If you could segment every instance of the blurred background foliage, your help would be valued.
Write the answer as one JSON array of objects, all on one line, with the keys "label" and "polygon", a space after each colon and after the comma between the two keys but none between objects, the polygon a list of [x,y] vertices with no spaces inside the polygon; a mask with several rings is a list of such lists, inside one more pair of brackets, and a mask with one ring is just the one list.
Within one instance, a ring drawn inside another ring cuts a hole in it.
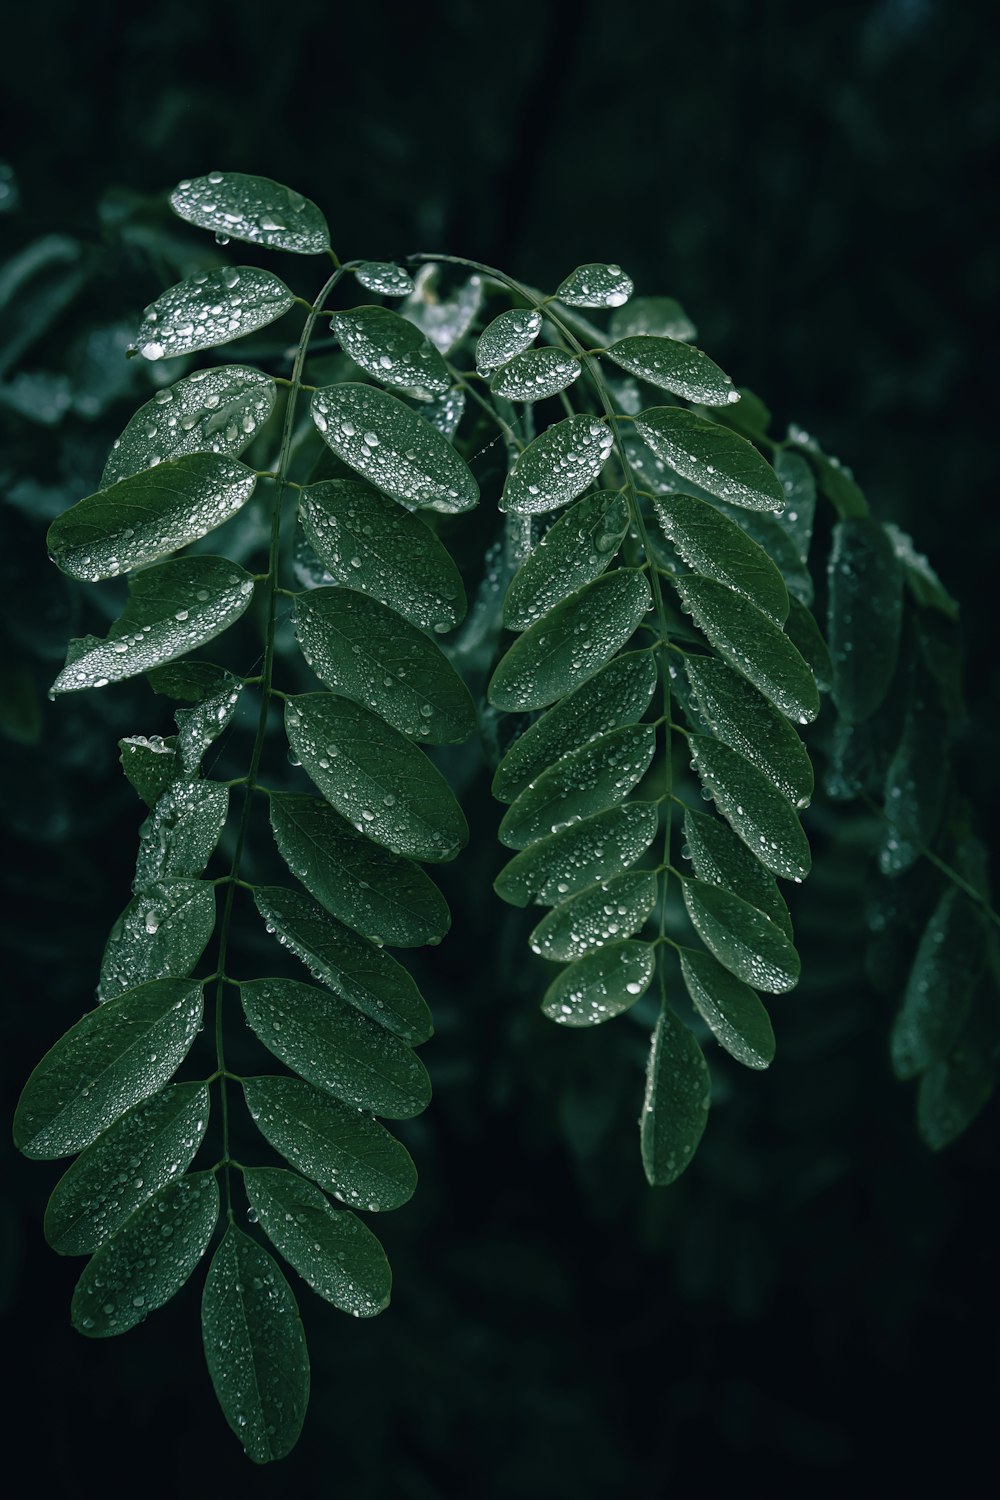
[{"label": "blurred background foliage", "polygon": [[[390,259],[418,249],[462,252],[549,288],[581,261],[620,260],[642,293],[678,296],[717,361],[853,467],[879,517],[901,523],[963,605],[970,712],[956,749],[960,781],[988,830],[995,826],[998,675],[992,632],[998,535],[991,417],[995,409],[997,36],[988,7],[927,0],[859,0],[803,6],[787,0],[715,0],[700,6],[511,1],[501,12],[454,1],[396,12],[331,8],[320,0],[137,8],[114,0],[44,0],[19,14],[5,48],[0,293],[0,728],[6,1092],[11,1099],[40,1053],[90,1004],[106,930],[127,899],[141,808],[116,764],[119,734],[170,732],[169,706],[140,683],[47,703],[68,635],[109,620],[113,603],[66,584],[44,556],[48,520],[96,486],[110,442],[153,387],[184,372],[123,359],[140,308],[165,286],[214,261],[215,246],[171,217],[164,194],[178,179],[217,167],[272,175],[314,198],[326,211],[340,255]],[[774,1007],[779,1057],[768,1076],[746,1075],[713,1049],[714,1109],[696,1164],[673,1190],[648,1190],[636,1150],[646,1012],[589,1035],[560,1032],[537,1013],[541,965],[528,964],[522,919],[493,898],[495,808],[482,775],[466,792],[475,849],[445,874],[455,933],[421,968],[439,1033],[425,1053],[437,1094],[430,1112],[405,1130],[422,1178],[412,1205],[378,1222],[396,1275],[392,1311],[361,1325],[312,1300],[304,1305],[315,1367],[312,1407],[300,1448],[275,1471],[251,1471],[220,1422],[199,1354],[196,1287],[126,1340],[91,1346],[69,1332],[68,1301],[79,1264],[59,1261],[42,1243],[41,1216],[55,1173],[6,1157],[2,1293],[16,1389],[9,1439],[44,1491],[72,1497],[136,1486],[167,1495],[235,1478],[250,1496],[320,1481],[369,1500],[430,1500],[455,1493],[537,1500],[664,1492],[681,1480],[713,1493],[747,1470],[820,1493],[875,1454],[898,1480],[963,1471],[989,1434],[997,1293],[989,1207],[995,1196],[996,1105],[946,1154],[931,1155],[913,1129],[913,1091],[893,1081],[886,1047],[894,1000],[872,990],[864,974],[864,833],[849,810],[816,802],[809,831],[828,852],[793,907],[806,978]]]}]

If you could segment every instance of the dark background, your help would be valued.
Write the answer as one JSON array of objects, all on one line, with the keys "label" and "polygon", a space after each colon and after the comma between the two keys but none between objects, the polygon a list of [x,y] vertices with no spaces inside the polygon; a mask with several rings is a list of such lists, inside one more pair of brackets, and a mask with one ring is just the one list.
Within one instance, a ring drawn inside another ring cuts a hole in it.
[{"label": "dark background", "polygon": [[[749,1476],[822,1494],[858,1475],[880,1485],[968,1479],[995,1423],[995,1107],[950,1151],[936,1158],[915,1138],[912,1092],[893,1081],[886,1056],[892,1001],[865,985],[860,863],[836,859],[802,891],[795,915],[808,978],[774,1008],[780,1058],[768,1076],[747,1077],[713,1051],[716,1103],[698,1161],[675,1189],[653,1193],[642,1182],[635,1131],[645,1033],[630,1017],[592,1034],[565,1035],[538,1018],[521,926],[486,893],[493,872],[484,853],[450,874],[456,932],[423,974],[439,1031],[425,1055],[436,1084],[432,1110],[404,1132],[422,1175],[415,1201],[378,1223],[395,1270],[393,1309],[369,1325],[303,1300],[315,1371],[311,1409],[301,1446],[284,1465],[259,1473],[245,1463],[216,1410],[199,1348],[196,1285],[125,1340],[94,1346],[69,1331],[68,1302],[79,1264],[60,1262],[42,1242],[41,1216],[56,1170],[7,1157],[4,1244],[9,1456],[24,1462],[40,1494],[199,1493],[228,1480],[255,1496],[316,1484],[369,1500],[665,1494],[682,1482],[710,1495]],[[982,750],[996,724],[994,440],[996,333],[997,48],[991,7],[913,0],[856,3],[542,4],[337,7],[314,3],[139,7],[49,2],[26,6],[4,48],[4,151],[14,170],[6,255],[49,233],[72,237],[95,271],[89,304],[50,329],[41,359],[87,381],[85,329],[128,317],[177,275],[125,251],[121,226],[167,225],[162,196],[179,178],[219,167],[276,176],[321,203],[341,257],[457,250],[547,288],[585,260],[620,260],[642,293],[678,296],[721,365],[852,465],[877,514],[905,526],[962,603],[969,639],[970,725],[961,746],[967,789],[992,827],[995,757]],[[170,727],[135,718],[133,701],[110,694],[101,706],[43,705],[43,735],[29,750],[10,733],[3,750],[6,1083],[11,1100],[39,1054],[89,1003],[106,930],[126,897],[139,809],[116,769],[115,736]],[[75,623],[48,584],[42,534],[47,517],[94,487],[106,449],[137,401],[130,373],[99,407],[46,424],[14,416],[1,465],[6,631],[56,660]],[[497,817],[484,790],[471,798],[480,836]]]}]

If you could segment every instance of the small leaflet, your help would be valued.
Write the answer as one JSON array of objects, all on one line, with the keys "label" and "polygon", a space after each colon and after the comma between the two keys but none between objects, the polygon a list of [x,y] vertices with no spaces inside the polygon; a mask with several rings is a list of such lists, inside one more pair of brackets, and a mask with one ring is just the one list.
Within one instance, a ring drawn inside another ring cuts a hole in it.
[{"label": "small leaflet", "polygon": [[429,398],[446,392],[452,386],[452,376],[442,356],[426,336],[411,322],[389,309],[375,305],[366,305],[350,311],[335,314],[331,321],[332,331],[352,360],[381,384]]},{"label": "small leaflet", "polygon": [[299,1439],[308,1402],[310,1379],[308,1354],[298,1308],[292,1291],[271,1255],[231,1223],[212,1261],[206,1280],[202,1303],[202,1327],[205,1358],[219,1405],[251,1461],[261,1464],[286,1457]]},{"label": "small leaflet", "polygon": [[262,979],[240,985],[247,1021],[267,1049],[308,1082],[329,1093],[351,1107],[393,1119],[408,1119],[420,1113],[429,1102],[431,1091],[427,1072],[417,1055],[399,1039],[329,992],[297,981],[282,979]]},{"label": "small leaflet", "polygon": [[694,346],[675,339],[642,334],[618,340],[607,349],[607,356],[622,368],[642,380],[690,401],[710,406],[728,406],[739,402],[740,396],[731,378],[702,351]]},{"label": "small leaflet", "polygon": [[117,576],[155,561],[216,529],[244,506],[252,494],[256,483],[254,472],[232,458],[218,454],[198,453],[172,459],[152,469],[120,480],[77,503],[52,523],[47,536],[49,555],[61,570],[73,577],[92,582]]},{"label": "small leaflet", "polygon": [[477,342],[475,359],[478,373],[486,379],[502,366],[530,347],[541,331],[542,315],[537,310],[513,309],[501,313],[484,329]]},{"label": "small leaflet", "polygon": [[500,510],[522,514],[542,513],[567,505],[583,493],[602,471],[614,447],[614,437],[606,423],[593,416],[578,414],[556,423],[531,442],[512,465],[505,480]]},{"label": "small leaflet", "polygon": [[365,261],[354,268],[354,274],[361,285],[378,295],[396,298],[408,297],[414,290],[414,283],[408,272],[394,263]]},{"label": "small leaflet", "polygon": [[683,896],[691,921],[705,945],[724,967],[754,989],[776,994],[784,993],[795,987],[800,975],[800,960],[790,941],[776,924],[761,911],[731,892],[717,886],[686,878],[682,882]]},{"label": "small leaflet", "polygon": [[656,730],[650,723],[620,727],[563,757],[523,790],[505,814],[499,829],[500,840],[510,848],[521,849],[546,836],[623,800],[642,778],[651,763],[656,747]]},{"label": "small leaflet", "polygon": [[566,962],[581,957],[589,951],[630,937],[641,930],[652,911],[657,900],[658,883],[655,871],[640,870],[625,872],[586,889],[553,909],[536,927],[529,938],[532,951],[551,961]]},{"label": "small leaflet", "polygon": [[795,810],[761,770],[723,743],[708,736],[691,733],[688,743],[698,775],[726,820],[760,862],[773,873],[800,883],[809,872],[812,863],[809,846]]},{"label": "small leaflet", "polygon": [[37,1159],[53,1159],[80,1151],[105,1131],[130,1108],[163,1087],[187,1053],[200,1026],[203,1010],[201,985],[185,980],[167,979],[143,985],[84,1015],[46,1054],[33,1071],[24,1088],[14,1117],[14,1142],[24,1155]]},{"label": "small leaflet", "polygon": [[516,356],[493,376],[489,386],[493,393],[507,400],[528,403],[550,398],[572,385],[583,371],[580,361],[573,355],[563,350],[547,347],[522,353]]},{"label": "small leaflet", "polygon": [[171,207],[179,217],[198,226],[215,232],[217,241],[223,244],[232,239],[303,254],[322,254],[330,249],[330,238],[325,218],[316,204],[291,189],[268,178],[233,172],[212,171],[205,176],[181,182],[170,196]]},{"label": "small leaflet", "polygon": [[682,948],[680,955],[682,973],[692,1002],[722,1047],[745,1066],[759,1070],[769,1066],[775,1056],[775,1040],[769,1016],[758,996],[749,986],[725,969],[708,953]]},{"label": "small leaflet", "polygon": [[219,1218],[220,1198],[214,1171],[210,1170],[183,1176],[158,1190],[98,1249],[80,1277],[73,1296],[71,1312],[73,1326],[89,1338],[102,1338],[124,1334],[168,1301],[181,1289],[205,1254]]},{"label": "small leaflet", "polygon": [[146,308],[136,338],[139,354],[152,361],[213,348],[249,334],[277,320],[295,304],[294,295],[278,277],[262,269],[247,266],[222,268],[196,275],[168,290]]},{"label": "small leaflet", "polygon": [[161,796],[140,829],[140,843],[132,889],[139,890],[156,881],[200,876],[205,869],[217,845],[226,821],[230,790],[224,785],[206,780],[178,779]]},{"label": "small leaflet", "polygon": [[809,805],[814,787],[814,774],[808,755],[798,734],[787,718],[744,677],[716,658],[689,653],[685,659],[685,672],[691,685],[700,717],[715,736],[763,771],[795,808],[802,809]]},{"label": "small leaflet", "polygon": [[658,809],[655,803],[628,802],[601,812],[541,840],[515,856],[504,868],[494,882],[494,888],[503,901],[522,907],[532,903],[552,906],[635,862],[650,845],[658,829]]},{"label": "small leaflet", "polygon": [[152,980],[187,976],[203,953],[214,931],[216,916],[215,887],[208,881],[188,879],[162,879],[153,881],[136,894],[111,928],[102,959],[98,996],[103,1003],[126,991]]},{"label": "small leaflet", "polygon": [[577,687],[623,647],[653,604],[646,576],[637,570],[620,568],[589,583],[537,620],[512,646],[495,671],[488,687],[488,700],[496,707],[510,711],[543,708]]},{"label": "small leaflet", "polygon": [[707,1064],[693,1033],[664,1005],[652,1036],[647,1068],[646,1088],[640,1121],[641,1154],[647,1180],[651,1186],[667,1186],[676,1180],[690,1163],[706,1126],[710,1102],[711,1081]]},{"label": "small leaflet", "polygon": [[549,530],[518,570],[511,582],[504,600],[504,623],[509,629],[523,630],[532,624],[562,599],[605,571],[613,560],[627,532],[629,521],[629,507],[625,497],[612,491],[598,490],[576,501]]},{"label": "small leaflet", "polygon": [[561,972],[548,988],[542,1002],[543,1013],[559,1025],[577,1028],[595,1026],[613,1018],[633,1006],[649,986],[655,971],[655,949],[649,944],[629,940],[610,944],[579,959]]},{"label": "small leaflet", "polygon": [[882,526],[867,517],[855,517],[836,523],[828,565],[828,599],[827,638],[833,669],[833,696],[841,717],[849,723],[859,723],[870,717],[884,700],[893,676],[898,656],[903,612],[903,570],[893,543]]},{"label": "small leaflet", "polygon": [[680,407],[658,407],[649,409],[636,418],[636,429],[655,455],[684,478],[697,484],[710,495],[753,510],[781,511],[785,503],[784,489],[773,469],[748,441],[727,428]]},{"label": "small leaflet", "polygon": [[165,740],[160,736],[130,736],[119,740],[120,759],[125,776],[143,801],[152,809],[180,772],[174,737]]},{"label": "small leaflet", "polygon": [[626,303],[634,291],[634,284],[618,264],[589,263],[579,267],[562,282],[555,293],[556,298],[571,307],[604,309],[620,307]]},{"label": "small leaflet", "polygon": [[398,398],[367,384],[346,383],[317,390],[312,399],[312,417],[325,442],[346,464],[388,496],[414,508],[428,508],[447,513],[458,513],[473,508],[479,500],[479,487],[469,467],[439,431],[413,412]]},{"label": "small leaflet", "polygon": [[737,524],[710,503],[685,494],[656,497],[654,508],[662,530],[684,560],[695,572],[714,579],[741,594],[767,614],[780,626],[788,615],[788,594],[780,572],[766,551]]}]

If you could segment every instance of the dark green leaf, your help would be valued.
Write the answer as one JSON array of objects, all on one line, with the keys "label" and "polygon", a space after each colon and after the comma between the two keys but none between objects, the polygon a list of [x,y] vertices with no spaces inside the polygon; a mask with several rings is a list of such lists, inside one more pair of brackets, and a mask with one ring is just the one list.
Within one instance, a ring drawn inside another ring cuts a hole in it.
[{"label": "dark green leaf", "polygon": [[634,284],[617,264],[589,263],[576,268],[560,285],[554,295],[568,306],[588,308],[618,308],[626,302],[634,290]]},{"label": "dark green leaf", "polygon": [[609,944],[578,959],[561,972],[548,988],[542,1002],[543,1013],[558,1024],[576,1028],[595,1026],[615,1017],[633,1006],[648,987],[655,971],[655,949],[649,944],[629,940]]},{"label": "dark green leaf", "polygon": [[396,853],[427,862],[452,859],[468,840],[468,826],[448,783],[420,749],[376,715],[349,700],[324,693],[288,697],[284,720],[290,745],[320,792],[357,830]]},{"label": "dark green leaf", "polygon": [[700,1047],[692,1032],[665,1006],[661,1011],[652,1037],[648,1063],[645,1095],[640,1121],[641,1153],[646,1176],[650,1186],[667,1186],[674,1182],[691,1162],[704,1131],[709,1110],[711,1082],[708,1068]]},{"label": "dark green leaf", "polygon": [[554,424],[528,445],[511,466],[505,482],[501,503],[501,510],[522,514],[545,512],[564,506],[581,494],[601,472],[612,451],[614,440],[611,430],[603,421],[585,414],[576,414]]},{"label": "dark green leaf", "polygon": [[490,383],[491,392],[507,400],[528,403],[546,399],[568,388],[581,374],[582,366],[575,356],[562,349],[547,347],[518,354],[496,373]]},{"label": "dark green leaf", "polygon": [[127,1110],[163,1087],[186,1055],[197,1032],[203,1011],[201,985],[179,980],[164,980],[144,985],[83,1016],[40,1061],[27,1081],[14,1116],[14,1143],[27,1156],[37,1159],[53,1159],[80,1151],[103,1133]]},{"label": "dark green leaf", "polygon": [[101,479],[101,488],[185,455],[208,452],[236,457],[243,452],[272,415],[278,389],[270,376],[250,367],[225,366],[200,370],[159,391],[136,412],[112,448]]},{"label": "dark green leaf", "polygon": [[187,1169],[204,1137],[210,1109],[209,1089],[202,1082],[171,1086],[134,1106],[92,1143],[60,1179],[49,1200],[43,1226],[47,1242],[62,1255],[93,1254],[144,1202]]},{"label": "dark green leaf", "polygon": [[816,499],[816,487],[812,472],[806,460],[796,451],[781,448],[775,452],[773,466],[782,486],[785,499],[785,508],[777,522],[794,543],[799,561],[804,565],[807,561],[812,533]]},{"label": "dark green leaf", "polygon": [[210,1266],[202,1302],[202,1326],[205,1356],[213,1386],[224,1415],[251,1460],[260,1464],[285,1457],[297,1443],[309,1398],[309,1363],[304,1334],[293,1292],[272,1257],[254,1241],[230,1224]]},{"label": "dark green leaf", "polygon": [[650,724],[620,727],[561,758],[520,793],[505,815],[499,829],[500,840],[510,848],[519,849],[624,799],[647,771],[656,748],[656,729]]},{"label": "dark green leaf", "polygon": [[429,743],[458,743],[469,737],[476,725],[475,709],[469,691],[440,649],[427,636],[377,600],[343,588],[321,588],[299,595],[295,607],[296,634],[307,662],[329,688],[372,709],[400,732]]},{"label": "dark green leaf", "polygon": [[509,629],[521,630],[531,625],[556,604],[584,584],[601,575],[613,560],[628,529],[630,509],[623,495],[601,490],[585,496],[570,507],[542,539],[538,547],[521,566],[511,582],[504,600],[504,623]]},{"label": "dark green leaf", "polygon": [[651,803],[630,802],[604,811],[547,837],[515,856],[504,868],[493,884],[497,894],[512,905],[525,906],[532,901],[536,904],[553,905],[635,862],[654,839],[658,824],[657,806]]},{"label": "dark green leaf", "polygon": [[368,594],[419,627],[443,633],[463,619],[467,603],[460,573],[442,543],[422,520],[393,501],[355,480],[334,480],[310,486],[301,496],[299,515],[306,536],[334,580],[342,586]]},{"label": "dark green leaf", "polygon": [[761,865],[757,859],[727,825],[710,815],[685,809],[683,825],[684,835],[694,871],[699,880],[729,890],[766,914],[791,940],[793,936],[792,924],[785,901],[772,874]]},{"label": "dark green leaf", "polygon": [[139,353],[150,360],[197,352],[227,343],[276,321],[294,305],[294,295],[276,275],[256,267],[224,267],[198,274],[169,289],[147,307],[136,337]]},{"label": "dark green leaf", "polygon": [[390,297],[408,297],[414,290],[414,283],[408,272],[392,263],[367,261],[361,263],[354,268],[356,278],[361,285],[378,295]]},{"label": "dark green leaf", "polygon": [[764,1069],[774,1060],[775,1040],[769,1016],[755,991],[726,969],[710,954],[684,948],[680,954],[682,973],[692,1002],[721,1046],[738,1061],[751,1068]]},{"label": "dark green leaf", "polygon": [[656,498],[655,509],[662,529],[684,560],[698,573],[714,579],[741,594],[769,616],[780,626],[788,615],[788,594],[781,574],[764,549],[731,520],[710,503],[684,494]]},{"label": "dark green leaf", "polygon": [[656,873],[642,870],[626,872],[588,888],[553,909],[532,932],[530,940],[532,950],[548,960],[571,961],[594,949],[630,937],[643,927],[656,902],[658,886]]},{"label": "dark green leaf", "polygon": [[216,237],[222,244],[232,239],[303,254],[322,254],[330,249],[329,231],[323,214],[313,202],[291,189],[268,178],[233,172],[224,173],[213,171],[205,176],[181,182],[170,196],[171,207],[180,218],[216,233]]},{"label": "dark green leaf", "polygon": [[940,1150],[948,1146],[971,1125],[991,1097],[996,1081],[997,1012],[995,987],[987,981],[979,987],[969,1019],[945,1058],[931,1065],[920,1078],[917,1103],[917,1122],[921,1137],[932,1150]]},{"label": "dark green leaf", "polygon": [[943,893],[922,936],[891,1037],[891,1057],[896,1076],[907,1080],[946,1058],[962,1029],[986,956],[986,929],[981,910],[955,887],[950,885]]},{"label": "dark green leaf", "polygon": [[772,413],[760,397],[746,387],[738,387],[739,400],[734,404],[726,406],[713,415],[721,422],[754,441],[765,436],[768,432],[772,418]]},{"label": "dark green leaf", "polygon": [[785,627],[785,632],[807,664],[814,676],[819,690],[825,693],[831,689],[833,677],[833,667],[828,650],[812,612],[792,593],[789,599],[789,615]]},{"label": "dark green leaf", "polygon": [[646,382],[689,400],[711,406],[724,406],[737,403],[740,399],[731,379],[701,349],[669,337],[641,334],[624,338],[612,344],[606,352],[617,365]]},{"label": "dark green leaf", "polygon": [[909,867],[933,840],[939,826],[950,784],[947,741],[942,732],[946,717],[930,683],[919,670],[915,675],[913,695],[908,707],[901,737],[887,769],[884,790],[884,808],[890,824],[885,833],[878,853],[879,865],[884,874],[892,876]]},{"label": "dark green leaf", "polygon": [[123,479],[78,502],[52,523],[46,540],[51,558],[63,572],[88,582],[108,578],[142,567],[213,531],[244,506],[256,484],[255,473],[236,460],[221,454],[200,452],[173,459],[147,471]]},{"label": "dark green leaf", "polygon": [[452,376],[442,356],[424,334],[410,321],[391,310],[380,306],[368,305],[334,315],[331,321],[332,331],[352,360],[381,384],[400,390],[411,391],[425,398],[447,391],[452,383]]},{"label": "dark green leaf", "polygon": [[394,1035],[327,991],[291,979],[262,979],[243,984],[240,991],[249,1024],[268,1049],[302,1078],[354,1108],[394,1119],[407,1119],[420,1113],[430,1100],[431,1088],[427,1072],[417,1055]]},{"label": "dark green leaf", "polygon": [[809,873],[811,862],[809,846],[796,812],[768,777],[753,764],[724,744],[708,736],[691,734],[688,743],[698,775],[713,798],[719,811],[760,862],[775,874],[799,882]]},{"label": "dark green leaf", "polygon": [[648,409],[636,418],[636,429],[655,454],[678,473],[718,498],[755,510],[780,510],[786,503],[783,488],[772,468],[749,442],[730,430],[678,406]]},{"label": "dark green leaf", "polygon": [[199,959],[213,934],[216,916],[215,888],[211,883],[198,880],[155,880],[135,895],[113,926],[103,954],[98,995],[105,1002],[121,993],[156,979],[186,977]]},{"label": "dark green leaf", "polygon": [[842,717],[852,724],[869,718],[884,700],[894,673],[899,648],[903,603],[903,573],[893,545],[883,528],[867,517],[857,517],[836,523],[828,568],[828,619],[827,636],[833,667],[833,696]]},{"label": "dark green leaf", "polygon": [[348,1209],[334,1210],[318,1188],[297,1174],[280,1168],[246,1168],[244,1178],[248,1200],[262,1228],[277,1249],[316,1293],[342,1310],[359,1317],[371,1317],[388,1307],[392,1275],[382,1247],[375,1235]]},{"label": "dark green leaf", "polygon": [[342,460],[381,491],[406,505],[456,514],[476,506],[480,491],[471,470],[439,431],[416,415],[398,398],[367,384],[346,383],[317,390],[312,401],[312,418],[327,444]]},{"label": "dark green leaf", "polygon": [[383,949],[341,924],[313,900],[301,892],[271,886],[255,888],[254,899],[269,931],[275,932],[284,946],[309,967],[313,977],[325,983],[361,1012],[395,1033],[411,1046],[425,1041],[434,1033],[430,1012],[409,972]]},{"label": "dark green leaf", "polygon": [[326,1191],[355,1208],[373,1211],[395,1209],[410,1199],[416,1186],[417,1172],[407,1150],[378,1122],[296,1078],[265,1077],[244,1079],[243,1086],[250,1114],[268,1142],[298,1170],[316,1181]]},{"label": "dark green leaf", "polygon": [[693,689],[699,713],[713,734],[764,772],[795,807],[803,808],[809,805],[814,786],[813,770],[807,753],[794,727],[752,684],[721,661],[711,657],[690,654],[685,659],[685,671]]},{"label": "dark green leaf", "polygon": [[788,431],[789,440],[808,453],[810,461],[817,474],[819,487],[822,492],[831,502],[841,518],[856,517],[865,517],[868,513],[867,503],[850,470],[839,459],[825,455],[815,440],[796,426],[790,425]]},{"label": "dark green leaf", "polygon": [[488,690],[489,702],[507,711],[543,708],[580,685],[624,646],[653,603],[648,582],[639,570],[619,569],[593,580],[540,618],[514,643],[493,674]]},{"label": "dark green leaf", "polygon": [[712,579],[696,575],[685,575],[674,580],[684,607],[711,643],[733,668],[759,688],[786,716],[804,724],[816,718],[820,706],[819,693],[811,670],[790,640],[770,618],[737,593]]},{"label": "dark green leaf", "polygon": [[271,822],[277,845],[290,870],[331,913],[353,929],[378,942],[403,947],[437,943],[445,935],[451,922],[448,908],[438,889],[415,863],[379,847],[358,832],[320,798],[282,793],[270,797]]},{"label": "dark green leaf", "polygon": [[70,642],[66,665],[53,684],[51,694],[78,691],[133,677],[179,657],[221,634],[244,613],[250,602],[254,587],[252,576],[224,558],[199,556],[175,559],[136,574],[130,581],[130,595],[120,618],[113,624],[105,640],[91,635]]},{"label": "dark green leaf", "polygon": [[133,888],[139,890],[149,887],[153,881],[198,876],[204,871],[217,845],[226,821],[229,799],[229,789],[214,781],[177,780],[159,799],[140,829],[140,845]]},{"label": "dark green leaf", "polygon": [[613,311],[610,320],[610,333],[613,338],[619,340],[636,335],[648,335],[679,340],[688,340],[697,336],[697,330],[678,302],[668,297],[645,297],[632,299],[626,307]]},{"label": "dark green leaf", "polygon": [[542,324],[542,316],[537,310],[511,309],[500,314],[484,329],[478,340],[476,348],[476,366],[479,374],[486,377],[528,348],[539,334]]},{"label": "dark green leaf", "polygon": [[707,947],[725,968],[755,989],[777,994],[791,990],[798,981],[801,968],[798,956],[790,941],[776,924],[762,912],[738,896],[721,887],[686,878],[683,882],[684,900],[693,925]]},{"label": "dark green leaf", "polygon": [[165,740],[159,736],[146,737],[130,736],[119,741],[120,759],[125,775],[143,801],[152,809],[180,772],[180,767],[173,739]]},{"label": "dark green leaf", "polygon": [[656,658],[650,651],[638,651],[617,656],[527,729],[508,750],[496,771],[492,787],[493,795],[500,801],[511,802],[538,774],[564,754],[623,724],[639,719],[648,706],[657,682]]}]

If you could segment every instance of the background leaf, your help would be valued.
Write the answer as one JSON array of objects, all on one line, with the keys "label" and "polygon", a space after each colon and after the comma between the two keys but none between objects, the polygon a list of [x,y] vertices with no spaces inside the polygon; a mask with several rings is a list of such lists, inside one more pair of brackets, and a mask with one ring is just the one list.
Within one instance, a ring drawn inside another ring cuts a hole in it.
[{"label": "background leaf", "polygon": [[902,569],[891,541],[882,528],[865,516],[837,522],[828,567],[828,621],[827,636],[833,668],[833,695],[842,718],[856,724],[870,717],[885,698],[897,661],[902,620]]}]

